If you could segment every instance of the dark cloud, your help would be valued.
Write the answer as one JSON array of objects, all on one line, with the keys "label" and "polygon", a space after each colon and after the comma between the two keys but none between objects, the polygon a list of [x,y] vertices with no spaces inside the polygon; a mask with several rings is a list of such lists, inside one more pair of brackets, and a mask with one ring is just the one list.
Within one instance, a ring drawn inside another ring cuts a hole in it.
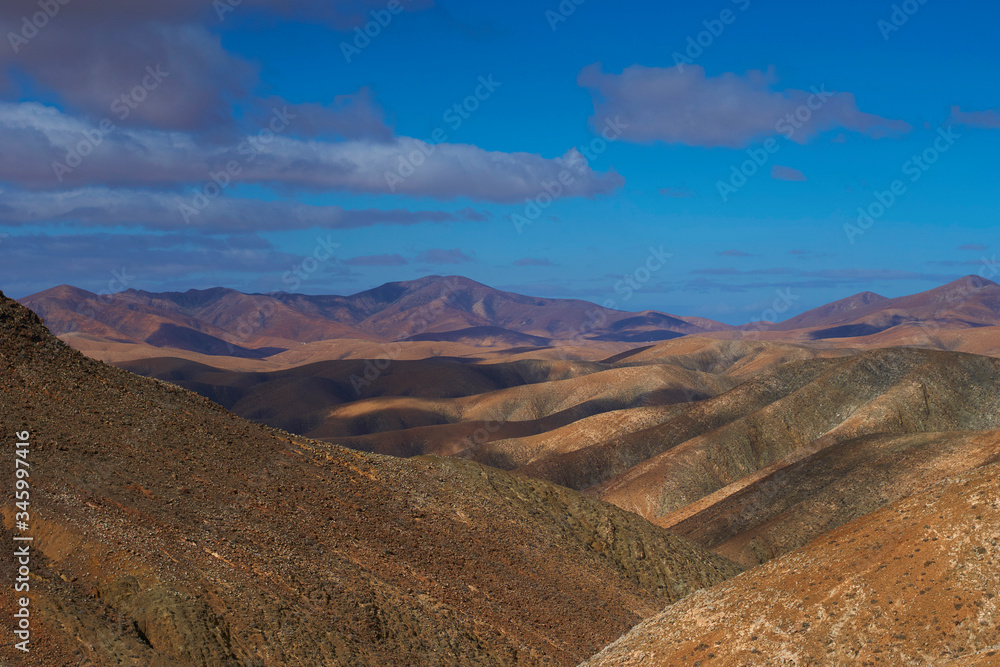
[{"label": "dark cloud", "polygon": [[330,229],[354,229],[382,225],[413,225],[423,223],[483,222],[489,218],[486,214],[467,207],[458,211],[389,209],[346,209],[339,206],[319,206],[283,201],[265,201],[224,197],[211,201],[202,210],[181,208],[191,203],[186,197],[157,191],[116,190],[101,188],[85,188],[56,194],[0,190],[6,204],[0,210],[0,223],[8,226],[46,224],[56,222],[87,226],[122,226],[164,231],[173,230],[208,234],[317,228]]},{"label": "dark cloud", "polygon": [[[222,146],[210,145],[189,134],[120,127],[104,134],[92,124],[39,103],[0,104],[0,142],[8,158],[0,163],[0,181],[10,181],[29,188],[48,189],[87,185],[176,188],[183,185],[210,190],[212,174],[230,171],[221,177],[233,183],[252,183],[289,188],[330,189],[359,193],[412,195],[451,199],[460,197],[499,202],[519,202],[546,192],[541,184],[558,180],[568,170],[572,177],[562,196],[591,196],[613,192],[623,182],[618,174],[594,172],[574,150],[562,158],[548,159],[536,154],[488,151],[468,144],[438,144],[428,156],[428,145],[414,138],[398,137],[391,141],[358,140],[334,142],[294,138],[290,129],[296,121],[283,109],[272,112],[271,121],[243,140]],[[74,155],[87,152],[78,162]],[[71,168],[58,167],[58,177],[54,162]]]},{"label": "dark cloud", "polygon": [[255,67],[224,50],[219,37],[202,26],[153,24],[118,28],[102,24],[81,24],[57,15],[52,23],[15,55],[10,49],[0,49],[0,66],[22,72],[34,80],[42,88],[54,91],[65,104],[96,123],[105,117],[120,125],[157,127],[162,129],[192,131],[231,124],[232,100],[245,97],[256,83]]},{"label": "dark cloud", "polygon": [[[577,82],[591,91],[594,105],[593,126],[600,126],[609,118],[618,118],[625,126],[622,137],[629,141],[645,143],[658,141],[696,146],[742,148],[757,140],[780,133],[799,143],[805,143],[821,132],[840,128],[876,137],[907,132],[910,128],[909,124],[860,111],[852,93],[827,91],[818,86],[816,90],[823,94],[822,104],[812,90],[776,90],[774,72],[750,71],[743,75],[728,73],[709,78],[701,66],[657,68],[633,65],[619,74],[605,73],[599,63],[583,68]],[[781,121],[810,101],[819,108],[809,111],[809,119],[798,127],[790,123],[786,132]]]},{"label": "dark cloud", "polygon": [[[323,21],[335,29],[349,32],[354,28],[373,20],[372,12],[383,14],[387,10],[388,0],[298,0],[292,3],[285,0],[244,0],[244,6],[276,14],[285,18],[299,21],[316,20]],[[435,6],[434,0],[401,0],[400,5],[403,12],[415,12],[427,10]]]},{"label": "dark cloud", "polygon": [[294,120],[289,129],[289,135],[328,139],[369,139],[379,141],[390,141],[393,133],[386,120],[386,113],[375,100],[371,89],[365,86],[356,93],[336,96],[329,105],[313,103],[291,103],[281,98],[270,98],[259,105],[260,110],[256,114],[256,126],[265,127],[277,109],[283,112],[287,109]]},{"label": "dark cloud", "polygon": [[[291,3],[284,0],[221,0],[217,2],[202,0],[171,0],[167,2],[137,2],[133,0],[101,0],[101,2],[69,2],[62,4],[59,16],[74,21],[86,21],[118,27],[150,21],[180,23],[199,21],[210,23],[214,20],[224,22],[234,14],[250,11],[262,11],[297,20],[320,20],[340,29],[350,29],[362,22],[371,20],[370,12],[385,9],[388,0],[297,0]],[[38,0],[6,0],[0,7],[0,20],[17,22],[22,17],[39,11]],[[434,6],[433,0],[401,0],[403,11],[420,11]]]},{"label": "dark cloud", "polygon": [[[258,83],[256,67],[222,48],[219,31],[224,31],[232,14],[272,21],[276,14],[284,19],[322,21],[334,29],[347,31],[373,20],[372,13],[388,14],[385,0],[308,0],[300,2],[279,2],[275,0],[171,0],[167,2],[138,2],[127,0],[59,3],[59,11],[36,30],[29,19],[40,11],[37,0],[8,0],[0,5],[0,30],[11,44],[0,51],[0,71],[14,70],[33,80],[39,87],[53,92],[63,103],[94,121],[113,114],[113,103],[135,90],[144,98],[130,109],[127,117],[117,119],[123,124],[189,131],[213,129],[232,124],[232,104],[252,101],[245,99]],[[344,113],[329,114],[323,105],[301,108],[317,132],[343,131]],[[137,88],[150,81],[147,68],[167,73],[147,95]],[[410,0],[400,3],[405,11],[418,11],[434,5],[430,0]],[[13,94],[10,78],[0,79],[0,93]],[[373,126],[365,136],[375,136]]]}]

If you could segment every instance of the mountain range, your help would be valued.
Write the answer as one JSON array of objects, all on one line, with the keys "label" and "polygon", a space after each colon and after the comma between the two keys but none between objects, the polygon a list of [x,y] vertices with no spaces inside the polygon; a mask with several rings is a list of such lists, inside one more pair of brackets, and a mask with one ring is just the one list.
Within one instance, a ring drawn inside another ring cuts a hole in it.
[{"label": "mountain range", "polygon": [[[196,394],[87,359],[52,336],[33,313],[0,295],[0,419],[10,430],[29,432],[31,477],[31,664],[252,665],[575,665],[643,618],[694,590],[737,574],[742,568],[629,512],[552,484],[453,459],[400,459],[360,453],[246,422]],[[11,545],[17,509],[11,496],[2,506],[4,532]],[[3,664],[21,664],[11,640],[0,647]],[[2,558],[0,575],[15,580],[15,559]],[[14,595],[0,597],[2,614],[13,615]]]},{"label": "mountain range", "polygon": [[333,339],[441,341],[497,339],[505,343],[537,346],[570,339],[622,342],[654,341],[713,330],[731,329],[727,325],[699,318],[681,318],[650,311],[632,313],[610,310],[585,301],[535,298],[496,290],[462,277],[429,276],[415,281],[391,283],[350,296],[314,296],[288,293],[245,294],[226,288],[155,294],[131,289],[104,297],[63,285],[22,299],[22,303],[38,312],[57,335],[76,332],[118,341],[182,349],[209,354],[221,354],[234,344],[237,355],[265,356],[297,344]]},{"label": "mountain range", "polygon": [[[350,341],[354,347],[394,342],[442,347],[528,349],[574,345],[635,345],[694,335],[788,341],[847,341],[856,346],[916,345],[990,353],[1000,320],[1000,285],[974,275],[926,292],[891,299],[867,291],[808,311],[780,323],[762,322],[736,327],[711,320],[649,311],[629,313],[578,300],[537,298],[497,290],[460,276],[430,276],[413,281],[390,283],[349,296],[317,296],[284,293],[248,294],[225,288],[162,293],[128,290],[111,295],[98,295],[65,285],[26,297],[20,301],[39,314],[54,333],[89,351],[103,344],[127,353],[132,358],[155,355],[149,348],[167,348],[205,355],[264,360],[307,344],[331,340]],[[957,340],[953,332],[984,328]]]},{"label": "mountain range", "polygon": [[[243,294],[223,289],[157,295],[130,291],[110,299],[63,287],[24,299],[62,334],[58,339],[24,306],[0,297],[1,419],[33,434],[35,528],[36,624],[45,663],[144,664],[528,665],[763,664],[777,654],[789,663],[992,664],[996,656],[999,505],[993,490],[1000,463],[1000,359],[996,340],[999,285],[970,277],[918,295],[889,299],[868,292],[753,330],[654,313],[605,312],[603,325],[576,336],[597,307],[583,302],[529,299],[460,279],[430,278],[345,297]],[[3,504],[4,529],[13,533],[17,507]],[[614,332],[650,338],[641,342],[607,339]]]}]

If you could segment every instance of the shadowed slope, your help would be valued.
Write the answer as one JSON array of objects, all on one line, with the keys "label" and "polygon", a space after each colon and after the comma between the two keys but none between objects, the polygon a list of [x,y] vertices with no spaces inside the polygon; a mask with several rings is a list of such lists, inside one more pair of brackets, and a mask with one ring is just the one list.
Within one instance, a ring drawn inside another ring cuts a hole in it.
[{"label": "shadowed slope", "polygon": [[764,375],[748,381],[721,395],[691,404],[689,408],[677,414],[668,413],[668,420],[634,432],[626,432],[584,448],[538,459],[518,470],[524,474],[549,480],[562,485],[582,490],[612,479],[652,458],[685,442],[758,411],[812,381],[837,363],[833,359],[786,363]]},{"label": "shadowed slope", "polygon": [[[813,370],[794,379],[809,378],[807,383],[788,386],[785,395],[746,416],[673,446],[588,492],[654,520],[733,483],[823,437],[835,443],[871,434],[901,434],[958,430],[1000,429],[1000,360],[981,356],[899,348],[865,352],[834,363],[818,375]],[[766,377],[771,381],[789,380],[788,371],[807,368],[792,362]],[[746,392],[755,383],[749,382],[711,401],[721,404]]]},{"label": "shadowed slope", "polygon": [[831,438],[819,440],[799,452],[694,503],[658,519],[657,523],[750,567],[793,550],[825,532],[945,478],[1000,461],[1000,431],[957,433],[932,433],[898,436],[873,435],[838,442]]},{"label": "shadowed slope", "polygon": [[850,354],[852,350],[821,349],[813,346],[741,340],[721,340],[689,336],[684,338],[638,350],[622,353],[604,361],[620,366],[667,364],[699,372],[719,374],[745,379],[787,362],[843,356]]},{"label": "shadowed slope", "polygon": [[[639,406],[682,402],[711,396],[729,389],[733,383],[709,374],[701,374],[667,366],[648,368],[624,368],[603,370],[585,375],[541,383],[528,384],[452,399],[438,399],[389,397],[359,401],[337,408],[328,415],[331,428],[345,429],[345,434],[362,432],[369,433],[390,429],[389,425],[372,424],[379,418],[388,420],[408,410],[418,412],[439,423],[476,420],[517,421],[535,420],[561,413],[568,413],[563,424],[599,412]],[[404,424],[393,428],[408,428]]]},{"label": "shadowed slope", "polygon": [[773,331],[807,330],[812,338],[837,338],[869,335],[903,324],[918,324],[928,327],[961,328],[1000,325],[1000,285],[979,276],[971,275],[926,292],[890,299],[867,292],[812,310],[768,328]]},{"label": "shadowed slope", "polygon": [[[575,664],[634,623],[701,586],[716,583],[738,571],[735,565],[617,508],[553,485],[453,460],[398,460],[352,452],[248,423],[193,393],[87,360],[50,335],[32,313],[0,296],[0,420],[11,429],[31,431],[33,569],[33,657],[41,664],[183,664],[488,665]],[[15,509],[9,498],[3,505],[4,529],[12,529]],[[12,558],[0,559],[0,575],[12,579]],[[0,613],[10,614],[11,596],[3,596]],[[3,660],[13,657],[9,641],[0,650]]]},{"label": "shadowed slope", "polygon": [[853,521],[812,541],[808,545],[708,591],[700,592],[648,619],[584,664],[588,667],[651,667],[699,664],[723,667],[768,664],[994,665],[1000,660],[1000,538],[1000,503],[996,488],[1000,467],[995,465],[948,480]]},{"label": "shadowed slope", "polygon": [[[356,360],[325,361],[278,371],[254,373],[227,371],[195,362],[169,358],[132,361],[116,365],[130,371],[174,383],[205,396],[243,417],[301,434],[321,428],[337,405],[361,401],[360,406],[379,405],[379,397],[402,397],[433,400],[456,398],[522,386],[580,377],[606,368],[595,363],[564,361],[524,360],[504,363],[474,364],[459,360],[440,359],[384,361]],[[352,427],[331,425],[331,434],[343,435],[364,431],[366,426]]]}]

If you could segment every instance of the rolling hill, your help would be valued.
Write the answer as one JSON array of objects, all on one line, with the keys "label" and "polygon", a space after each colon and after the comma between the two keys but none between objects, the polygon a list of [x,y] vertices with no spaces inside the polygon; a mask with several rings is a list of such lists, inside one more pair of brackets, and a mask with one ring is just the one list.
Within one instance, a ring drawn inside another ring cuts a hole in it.
[{"label": "rolling hill", "polygon": [[132,289],[112,295],[98,295],[64,285],[26,297],[20,301],[38,314],[57,335],[79,332],[123,343],[146,343],[155,347],[174,348],[209,354],[224,354],[215,338],[266,357],[299,344],[323,340],[348,339],[380,341],[440,341],[508,347],[547,347],[554,341],[632,342],[663,339],[712,330],[732,330],[731,326],[698,318],[683,318],[650,311],[634,313],[612,310],[579,300],[537,298],[501,291],[459,276],[429,276],[418,280],[390,283],[349,296],[317,296],[284,293],[246,294],[223,288],[154,294]]},{"label": "rolling hill", "polygon": [[[586,667],[656,667],[670,665],[801,665],[805,664],[994,665],[1000,662],[1000,603],[996,592],[1000,589],[1000,505],[995,486],[1000,467],[995,464],[963,475],[953,476],[815,538],[803,548],[671,606],[635,628],[585,663]],[[1000,437],[992,435],[994,451],[1000,447]]]},{"label": "rolling hill", "polygon": [[338,359],[458,357],[481,360],[509,357],[540,359],[569,358],[593,360],[692,336],[776,343],[809,344],[811,349],[870,349],[894,346],[911,346],[1000,356],[1000,285],[973,275],[925,292],[893,299],[866,291],[814,309],[778,323],[760,323],[736,327],[697,317],[684,317],[649,311],[634,313],[610,310],[585,301],[538,298],[497,290],[460,276],[430,276],[416,280],[391,283],[349,296],[288,294],[246,294],[223,288],[157,294],[132,289],[112,295],[98,295],[63,285],[20,300],[40,315],[57,335],[84,352],[112,363],[164,356],[176,356],[234,370],[278,370],[314,362]]},{"label": "rolling hill", "polygon": [[[151,380],[86,359],[50,335],[29,311],[7,300],[0,302],[0,360],[10,381],[0,393],[0,418],[37,434],[38,506],[39,628],[54,661],[139,659],[148,663],[284,664],[322,659],[334,664],[577,664],[622,634],[592,664],[743,664],[785,642],[790,660],[871,660],[868,644],[842,640],[838,629],[885,622],[848,604],[861,593],[906,600],[914,571],[901,550],[963,549],[972,542],[951,534],[928,546],[944,529],[911,498],[981,477],[1000,463],[1000,359],[941,348],[989,347],[995,284],[971,279],[900,300],[866,293],[802,316],[786,331],[718,331],[651,342],[572,341],[581,358],[564,354],[560,328],[576,302],[534,305],[474,283],[444,310],[440,328],[409,336],[393,360],[363,354],[386,349],[383,336],[429,305],[450,299],[437,279],[392,285],[348,298],[212,292],[134,296],[135,302],[97,328],[68,334],[99,349],[111,329],[146,349],[177,350],[177,356],[138,357],[119,364]],[[904,631],[877,644],[892,659],[989,659],[991,646],[967,615],[955,614],[943,626],[926,619],[947,612],[938,576],[957,582],[983,563],[941,551],[920,572],[940,566],[921,589],[935,601],[922,616],[894,607]],[[228,348],[236,318],[226,303],[264,304],[270,298],[282,305],[238,355]],[[607,330],[651,340],[670,316],[623,314]],[[896,321],[901,312],[911,319],[867,335],[820,340],[816,332]],[[935,514],[970,528],[993,525],[955,500]],[[321,322],[345,319],[348,338],[293,343],[286,335],[324,335]],[[803,574],[802,559],[827,570],[843,560],[852,598],[838,580]],[[934,334],[930,345],[885,348],[879,341],[907,341],[913,328]],[[908,639],[932,630],[945,645],[936,653]],[[714,614],[730,629],[703,631],[698,619]],[[764,625],[745,615],[763,600],[770,605]],[[963,595],[957,604],[987,609],[990,599]],[[812,595],[826,586],[833,604],[815,608]],[[901,513],[921,518],[914,526],[885,523]],[[885,576],[852,554],[884,560]],[[12,504],[3,509],[5,530],[14,526]],[[740,587],[719,583],[745,569]],[[72,321],[71,311],[55,309],[54,321]],[[844,627],[830,620],[848,608]],[[876,538],[892,533],[898,549]]]},{"label": "rolling hill", "polygon": [[[646,616],[697,589],[736,574],[740,567],[619,508],[554,485],[457,460],[429,458],[405,460],[355,452],[246,422],[194,393],[88,360],[53,337],[30,311],[0,296],[0,420],[11,429],[30,431],[33,659],[42,664],[235,664],[450,665],[575,664]],[[1,505],[5,531],[10,541],[17,509],[10,498]],[[0,575],[13,579],[13,558],[0,560]],[[3,661],[14,660],[10,641],[0,649]],[[0,609],[10,615],[13,597],[3,596]]]},{"label": "rolling hill", "polygon": [[[131,370],[175,382],[212,398],[242,416],[353,449],[405,457],[427,454],[452,456],[560,484],[621,506],[748,566],[788,552],[820,533],[899,497],[899,489],[920,485],[985,464],[991,456],[970,433],[1000,428],[1000,360],[975,355],[908,348],[874,350],[826,349],[806,345],[686,337],[616,355],[599,362],[423,360],[395,362],[360,395],[350,389],[350,376],[365,370],[361,361],[331,362],[270,373],[229,372],[181,361],[149,360],[124,365]],[[806,498],[826,498],[819,506],[802,505]]]},{"label": "rolling hill", "polygon": [[[696,416],[728,416],[724,423],[710,419],[711,429],[677,431],[684,423],[668,424],[604,446],[608,456],[629,460],[625,452],[653,454],[625,471],[611,464],[597,467],[604,478],[589,492],[654,519],[733,483],[822,438],[835,442],[875,434],[901,434],[1000,429],[1000,360],[973,355],[901,348],[863,352],[841,360],[791,362],[743,384],[728,393],[702,402],[682,417],[688,422]],[[583,483],[564,474],[543,476],[579,489]],[[730,405],[746,406],[735,413]],[[582,461],[572,469],[587,469]]]},{"label": "rolling hill", "polygon": [[987,279],[972,275],[925,292],[891,299],[869,292],[865,292],[818,308],[765,328],[765,330],[787,332],[798,330],[806,332],[813,339],[849,338],[876,334],[899,326],[920,327],[930,333],[940,329],[960,329],[1000,325],[1000,285]]}]

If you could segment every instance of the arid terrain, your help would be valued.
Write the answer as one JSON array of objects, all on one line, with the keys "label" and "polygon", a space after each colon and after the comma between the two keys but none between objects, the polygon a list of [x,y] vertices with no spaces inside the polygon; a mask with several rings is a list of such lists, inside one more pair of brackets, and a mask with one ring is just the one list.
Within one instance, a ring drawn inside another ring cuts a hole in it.
[{"label": "arid terrain", "polygon": [[[1000,665],[1000,501],[997,490],[998,465],[994,464],[967,474],[952,476],[814,539],[803,548],[708,590],[691,596],[647,620],[586,663],[587,667],[636,667],[650,665],[851,665]],[[990,434],[994,453],[1000,445],[1000,435]]]},{"label": "arid terrain", "polygon": [[[31,432],[33,568],[33,664],[224,664],[451,665],[576,664],[664,605],[740,572],[741,567],[630,513],[562,487],[457,460],[424,458],[407,460],[354,452],[244,421],[191,392],[90,361],[52,337],[28,310],[4,298],[0,304],[0,360],[5,380],[0,400],[0,414],[7,429]],[[16,508],[7,500],[2,511],[9,544]],[[18,660],[9,641],[0,650],[5,661]],[[2,577],[13,578],[12,559],[2,559]],[[10,619],[13,598],[4,595],[2,612]]]},{"label": "arid terrain", "polygon": [[54,659],[159,664],[578,664],[611,665],[990,664],[997,649],[997,467],[1000,463],[1000,357],[1000,285],[973,276],[909,298],[862,293],[778,323],[742,328],[661,313],[608,311],[584,302],[537,299],[498,291],[465,279],[432,277],[345,297],[246,295],[223,289],[159,295],[130,291],[106,299],[64,286],[24,299],[73,350],[50,335],[24,307],[3,302],[4,421],[33,433],[38,499],[38,622]]},{"label": "arid terrain", "polygon": [[1000,667],[1000,171],[999,2],[724,0],[693,2],[382,0],[1,0],[0,21],[0,419],[6,484],[0,491],[2,667]]}]

